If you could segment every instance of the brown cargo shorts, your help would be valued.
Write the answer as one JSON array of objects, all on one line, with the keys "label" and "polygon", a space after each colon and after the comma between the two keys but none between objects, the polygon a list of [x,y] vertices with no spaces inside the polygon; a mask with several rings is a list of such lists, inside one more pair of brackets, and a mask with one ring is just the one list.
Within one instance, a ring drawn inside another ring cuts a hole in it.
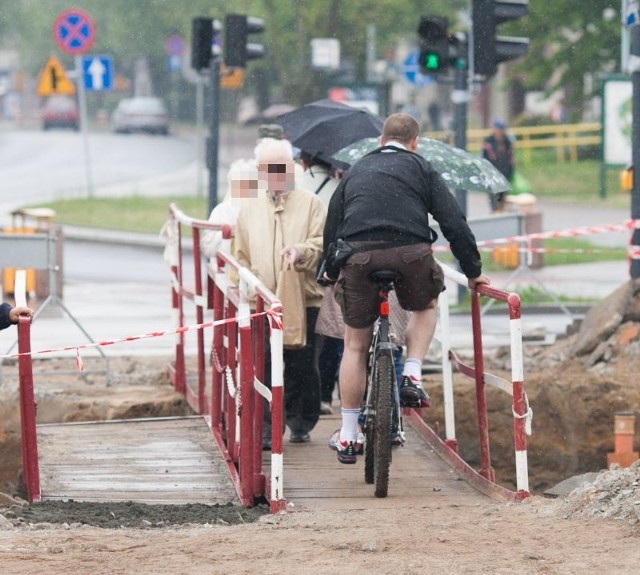
[{"label": "brown cargo shorts", "polygon": [[[365,328],[371,326],[378,316],[379,306],[378,286],[369,278],[372,272],[380,270],[394,270],[401,276],[395,283],[395,291],[401,307],[409,311],[419,311],[427,309],[444,289],[444,273],[433,257],[431,246],[428,242],[375,250],[358,252],[349,257],[342,270],[335,289],[335,297],[341,308],[345,323],[354,328]],[[380,245],[379,241],[369,242],[348,242],[355,247],[363,246],[367,243]]]}]

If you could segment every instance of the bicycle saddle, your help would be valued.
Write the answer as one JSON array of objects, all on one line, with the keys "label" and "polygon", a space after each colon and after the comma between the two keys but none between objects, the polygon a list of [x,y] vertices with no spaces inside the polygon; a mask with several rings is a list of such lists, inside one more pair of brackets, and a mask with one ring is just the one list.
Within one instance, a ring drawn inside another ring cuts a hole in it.
[{"label": "bicycle saddle", "polygon": [[391,270],[378,270],[371,273],[369,277],[373,281],[377,283],[384,282],[393,282],[398,279],[399,279],[400,275],[398,272]]}]

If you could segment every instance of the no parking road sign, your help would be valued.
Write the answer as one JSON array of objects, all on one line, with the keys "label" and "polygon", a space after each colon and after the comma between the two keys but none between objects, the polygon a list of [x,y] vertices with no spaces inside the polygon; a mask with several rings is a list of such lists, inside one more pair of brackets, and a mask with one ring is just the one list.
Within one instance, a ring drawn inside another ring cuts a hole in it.
[{"label": "no parking road sign", "polygon": [[91,17],[85,12],[76,8],[72,8],[64,11],[57,17],[54,23],[53,33],[55,42],[64,53],[71,55],[75,55],[83,53],[90,49],[94,42],[95,38],[95,25]]}]

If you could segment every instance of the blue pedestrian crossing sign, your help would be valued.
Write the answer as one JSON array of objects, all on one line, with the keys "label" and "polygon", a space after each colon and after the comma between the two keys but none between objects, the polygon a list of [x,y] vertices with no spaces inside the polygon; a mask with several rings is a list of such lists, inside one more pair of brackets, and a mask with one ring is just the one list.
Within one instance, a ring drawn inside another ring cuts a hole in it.
[{"label": "blue pedestrian crossing sign", "polygon": [[113,79],[113,67],[111,57],[102,55],[94,56],[83,56],[82,63],[83,80],[84,86],[87,91],[106,91],[112,89]]}]

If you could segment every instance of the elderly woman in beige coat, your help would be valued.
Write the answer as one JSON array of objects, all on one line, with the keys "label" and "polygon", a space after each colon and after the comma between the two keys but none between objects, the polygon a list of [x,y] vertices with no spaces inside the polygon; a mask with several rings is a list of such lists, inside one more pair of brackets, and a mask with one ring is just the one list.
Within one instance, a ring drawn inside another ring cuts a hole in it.
[{"label": "elderly woman in beige coat", "polygon": [[276,292],[279,275],[284,266],[290,266],[303,274],[307,323],[306,345],[301,349],[284,349],[284,389],[286,424],[291,429],[290,441],[294,443],[310,442],[310,432],[318,421],[320,409],[320,385],[313,362],[315,325],[323,295],[322,288],[316,284],[316,270],[322,247],[323,230],[326,218],[326,207],[313,193],[295,188],[294,165],[291,146],[288,141],[265,138],[255,147],[259,182],[266,190],[267,200],[247,203],[239,210],[234,245],[235,256],[241,264],[249,268],[271,291]]}]

